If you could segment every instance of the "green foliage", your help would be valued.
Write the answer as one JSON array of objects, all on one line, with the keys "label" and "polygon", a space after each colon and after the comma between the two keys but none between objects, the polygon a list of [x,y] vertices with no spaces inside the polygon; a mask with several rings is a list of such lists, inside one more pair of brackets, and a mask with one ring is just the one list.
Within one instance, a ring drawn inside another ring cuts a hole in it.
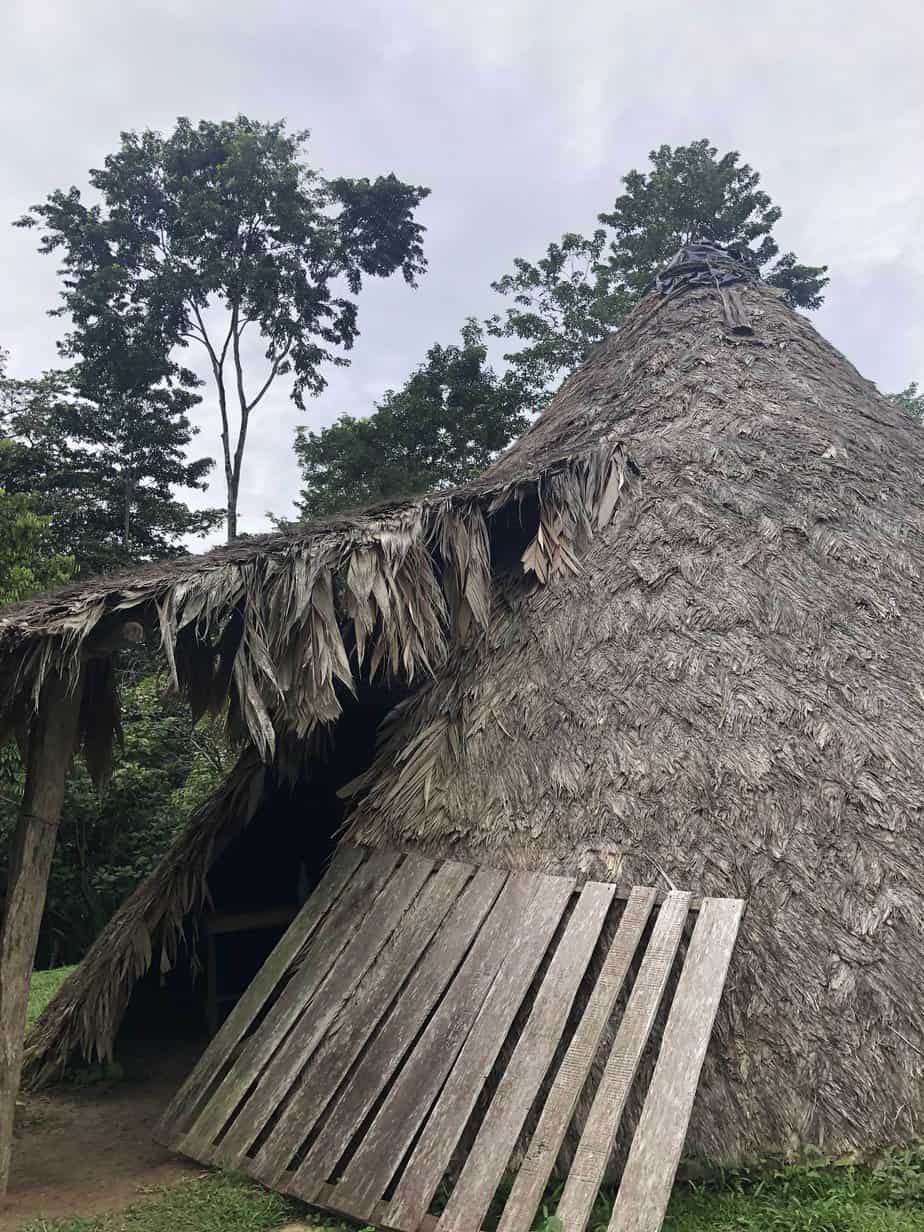
[{"label": "green foliage", "polygon": [[911,382],[903,391],[886,396],[901,410],[912,418],[918,421],[924,421],[924,390],[920,389],[917,382]]},{"label": "green foliage", "polygon": [[[42,225],[41,252],[63,251],[63,308],[76,323],[65,347],[88,363],[111,347],[106,336],[130,309],[131,337],[141,336],[141,353],[164,356],[170,345],[196,343],[206,350],[218,399],[228,502],[228,537],[235,538],[237,499],[249,418],[276,377],[290,374],[295,404],[324,387],[323,363],[343,364],[358,334],[356,298],[366,277],[386,277],[399,270],[410,285],[425,268],[421,228],[412,215],[429,190],[404,184],[392,174],[375,179],[325,179],[303,161],[308,132],[287,133],[284,122],[261,124],[239,115],[235,121],[193,123],[182,117],[168,137],[151,130],[123,133],[119,150],[90,172],[90,181],[102,204],[86,205],[78,189],[54,192],[19,222],[23,226]],[[245,371],[241,341],[247,327],[257,330],[265,344],[265,366],[258,378]],[[229,419],[229,399],[237,402],[237,433]],[[218,308],[225,314],[220,329],[213,324]]]},{"label": "green foliage", "polygon": [[[891,1153],[875,1167],[802,1165],[729,1173],[705,1185],[676,1185],[664,1226],[665,1232],[743,1232],[748,1229],[767,1232],[924,1232],[924,1154],[916,1148]],[[606,1226],[603,1209],[593,1224],[594,1232]]]},{"label": "green foliage", "polygon": [[760,176],[733,150],[719,157],[717,149],[704,139],[683,147],[662,146],[650,153],[650,171],[631,170],[623,179],[624,190],[610,210],[597,216],[602,226],[589,237],[569,232],[536,263],[516,258],[513,271],[492,284],[492,288],[513,304],[487,322],[490,334],[515,341],[520,345],[505,356],[524,384],[537,394],[547,396],[562,375],[574,369],[592,346],[615,327],[650,285],[661,266],[684,244],[705,240],[733,250],[785,294],[791,305],[812,309],[821,305],[826,268],[802,265],[792,253],[781,253],[771,233],[782,212],[759,187]]},{"label": "green foliage", "polygon": [[[121,1213],[90,1218],[71,1218],[49,1222],[41,1219],[26,1225],[21,1232],[273,1232],[287,1222],[304,1215],[305,1208],[300,1204],[233,1175],[216,1173],[157,1190]],[[311,1228],[334,1226],[327,1220],[311,1215]]]},{"label": "green foliage", "polygon": [[732,150],[718,158],[718,150],[704,138],[685,147],[662,146],[650,153],[651,170],[645,173],[633,169],[624,178],[625,192],[618,197],[611,211],[600,214],[599,221],[613,230],[608,266],[617,283],[637,297],[643,295],[660,268],[681,247],[692,242],[710,242],[736,251],[752,268],[762,271],[775,262],[763,275],[770,284],[781,286],[792,305],[812,309],[821,306],[826,268],[800,265],[792,253],[781,255],[771,232],[783,212],[759,186],[760,176]]},{"label": "green foliage", "polygon": [[[117,751],[112,779],[104,795],[97,791],[81,763],[76,763],[69,778],[48,889],[37,960],[39,967],[79,959],[122,900],[156,865],[172,838],[185,824],[189,815],[228,770],[228,752],[217,726],[193,728],[185,704],[161,696],[161,682],[149,676],[123,690],[124,749]],[[21,794],[21,767],[7,756],[2,762],[6,781],[0,784],[0,860],[5,860]],[[0,886],[5,870],[0,864]]]},{"label": "green foliage", "polygon": [[41,971],[34,971],[31,978],[28,1002],[26,1023],[27,1029],[34,1023],[69,974],[74,970],[74,966],[64,966]]},{"label": "green foliage", "polygon": [[521,348],[504,356],[525,387],[538,393],[547,392],[560,375],[575,370],[595,343],[601,340],[623,317],[635,301],[630,293],[616,285],[602,257],[606,246],[606,232],[600,228],[587,238],[572,232],[563,236],[560,243],[550,243],[545,256],[534,264],[516,257],[513,271],[492,284],[492,290],[512,298],[514,306],[506,310],[503,320],[496,315],[487,322],[489,334],[519,341]]},{"label": "green foliage", "polygon": [[482,330],[470,319],[462,330],[461,345],[433,345],[426,358],[399,391],[388,391],[371,416],[362,419],[344,415],[320,433],[298,431],[295,448],[305,481],[298,510],[303,518],[319,517],[337,511],[414,494],[439,487],[460,484],[477,475],[526,423],[522,385],[513,376],[498,377],[489,365]]},{"label": "green foliage", "polygon": [[[0,487],[0,602],[7,603],[22,599],[33,593],[66,582],[73,573],[74,559],[53,551],[50,519],[38,513],[38,500],[33,494],[9,492]],[[8,449],[7,441],[0,440],[0,469]]]},{"label": "green foliage", "polygon": [[[217,510],[193,511],[173,494],[176,488],[203,489],[212,459],[186,460],[186,451],[195,433],[186,414],[197,398],[184,389],[148,385],[140,367],[130,390],[127,376],[121,391],[107,384],[107,361],[91,364],[80,363],[66,373],[54,372],[37,379],[19,380],[0,376],[0,481],[9,492],[34,494],[35,507],[46,517],[48,543],[74,557],[79,572],[86,575],[136,561],[175,555],[183,551],[182,537],[205,533],[224,516]],[[124,352],[112,351],[113,367],[125,361]]]},{"label": "green foliage", "polygon": [[[664,1225],[665,1232],[924,1232],[924,1152],[910,1149],[894,1152],[874,1167],[804,1165],[725,1173],[705,1184],[676,1184]],[[269,1232],[287,1221],[302,1219],[313,1229],[346,1229],[344,1225],[232,1174],[211,1174],[159,1191],[121,1214],[27,1225],[22,1232],[208,1232]],[[535,1232],[560,1232],[560,1219],[553,1213],[560,1190],[550,1191],[534,1222]],[[614,1195],[604,1192],[597,1201],[588,1224],[589,1232],[606,1232]],[[497,1208],[486,1226],[496,1227]]]}]

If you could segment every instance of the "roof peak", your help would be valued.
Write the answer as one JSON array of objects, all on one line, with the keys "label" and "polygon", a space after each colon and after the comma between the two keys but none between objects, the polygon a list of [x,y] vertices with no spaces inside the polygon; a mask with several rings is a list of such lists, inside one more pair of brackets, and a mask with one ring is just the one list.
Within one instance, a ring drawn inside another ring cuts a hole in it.
[{"label": "roof peak", "polygon": [[760,281],[759,272],[747,262],[745,255],[746,249],[739,246],[729,246],[727,249],[710,242],[684,244],[662,268],[655,280],[655,287],[666,297],[694,287],[722,287],[745,283],[755,283]]}]

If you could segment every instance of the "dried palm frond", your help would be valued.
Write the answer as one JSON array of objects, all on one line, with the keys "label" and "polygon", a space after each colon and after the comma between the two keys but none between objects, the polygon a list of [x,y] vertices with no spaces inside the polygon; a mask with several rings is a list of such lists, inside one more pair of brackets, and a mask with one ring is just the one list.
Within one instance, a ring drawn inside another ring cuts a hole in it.
[{"label": "dried palm frond", "polygon": [[[339,714],[338,685],[351,691],[362,671],[409,683],[432,674],[444,662],[450,646],[488,628],[491,599],[491,553],[487,517],[533,493],[538,510],[540,550],[524,553],[524,568],[543,582],[566,568],[573,572],[593,526],[609,521],[628,470],[618,442],[580,457],[549,458],[544,466],[497,485],[489,481],[283,534],[242,541],[210,553],[92,580],[6,609],[0,616],[0,728],[7,730],[26,705],[36,705],[43,681],[50,669],[74,676],[84,649],[102,623],[120,617],[156,627],[173,687],[189,697],[194,715],[227,706],[233,736],[253,744],[264,762],[271,762],[281,735],[303,738],[318,724],[331,723]],[[111,693],[105,703],[86,709],[84,745],[93,776],[103,778],[111,761],[111,741],[118,728]],[[350,630],[353,662],[344,635]]]}]

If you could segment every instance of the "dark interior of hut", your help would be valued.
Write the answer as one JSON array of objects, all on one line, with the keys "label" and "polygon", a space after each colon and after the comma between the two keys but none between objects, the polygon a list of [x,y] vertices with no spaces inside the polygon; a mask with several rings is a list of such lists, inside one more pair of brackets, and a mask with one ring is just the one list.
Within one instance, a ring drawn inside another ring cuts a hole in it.
[{"label": "dark interior of hut", "polygon": [[206,1040],[219,1025],[269,955],[290,922],[321,879],[335,847],[348,805],[336,793],[367,766],[372,759],[378,727],[391,708],[407,694],[406,689],[361,684],[357,697],[342,697],[343,712],[331,731],[325,755],[294,783],[271,772],[262,801],[250,823],[215,860],[208,877],[210,910],[186,921],[183,947],[171,969],[162,973],[158,946],[148,974],[136,984],[119,1034],[122,1045],[144,1037]]}]

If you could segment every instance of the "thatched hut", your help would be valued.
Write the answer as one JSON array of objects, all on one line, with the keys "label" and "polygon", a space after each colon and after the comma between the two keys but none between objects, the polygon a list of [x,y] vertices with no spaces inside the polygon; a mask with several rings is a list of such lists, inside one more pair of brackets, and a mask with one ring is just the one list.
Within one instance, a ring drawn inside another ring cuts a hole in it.
[{"label": "thatched hut", "polygon": [[725,255],[696,249],[672,267],[617,332],[596,349],[525,435],[472,486],[83,585],[7,611],[0,622],[0,699],[12,725],[29,724],[48,678],[84,678],[81,732],[92,765],[103,772],[117,712],[106,649],[121,621],[137,622],[162,640],[170,670],[196,710],[225,703],[243,752],[229,780],[193,820],[154,875],[133,893],[33,1030],[26,1059],[37,1074],[55,1073],[73,1053],[108,1054],[134,985],[150,966],[181,966],[216,869],[244,844],[275,843],[281,822],[315,834],[319,862],[342,825],[354,841],[639,882],[666,879],[699,893],[741,896],[749,902],[688,1139],[688,1150],[730,1160],[811,1143],[832,1154],[912,1139],[924,1127],[924,827],[924,782],[916,751],[924,716],[920,631],[924,624],[924,435],[772,291]]}]

